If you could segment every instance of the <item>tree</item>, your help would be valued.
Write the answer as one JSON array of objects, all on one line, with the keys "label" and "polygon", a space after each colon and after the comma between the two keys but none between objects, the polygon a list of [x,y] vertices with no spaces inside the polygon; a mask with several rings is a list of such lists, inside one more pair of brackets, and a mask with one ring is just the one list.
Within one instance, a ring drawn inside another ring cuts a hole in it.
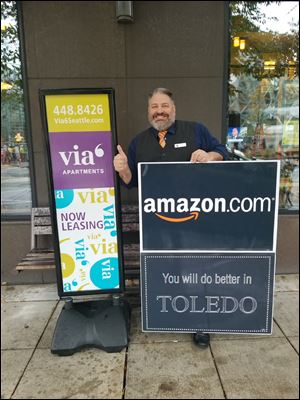
[{"label": "tree", "polygon": [[[266,24],[268,17],[260,10],[260,5],[280,4],[280,1],[265,1],[261,2],[247,1],[231,1],[230,5],[232,17],[231,18],[231,39],[237,36],[246,38],[246,48],[242,51],[237,47],[231,47],[231,66],[235,75],[245,74],[251,75],[257,79],[261,80],[267,77],[280,77],[285,75],[287,69],[292,67],[295,75],[299,73],[299,35],[298,24],[292,25],[290,34],[280,34],[277,32],[265,31],[260,28],[261,24]],[[264,62],[271,58],[276,62],[275,69],[272,69],[272,73],[264,69]],[[272,19],[277,19],[273,16]]]},{"label": "tree", "polygon": [[15,1],[1,1],[1,104],[1,142],[13,142],[16,132],[24,132],[25,128],[23,92],[22,72],[21,67],[19,43],[18,33],[17,12],[17,6]]},{"label": "tree", "polygon": [[8,84],[12,86],[10,89],[2,90],[1,86],[1,101],[9,100],[7,99],[18,101],[22,100],[23,93],[22,84],[22,75],[20,59],[20,54],[18,34],[17,15],[17,7],[15,1],[1,1],[1,82]]}]

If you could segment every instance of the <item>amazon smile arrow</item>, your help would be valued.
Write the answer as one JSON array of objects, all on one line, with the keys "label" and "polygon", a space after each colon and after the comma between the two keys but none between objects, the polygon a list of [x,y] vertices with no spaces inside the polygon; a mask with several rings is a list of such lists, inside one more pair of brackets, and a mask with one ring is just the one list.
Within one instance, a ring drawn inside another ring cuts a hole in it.
[{"label": "amazon smile arrow", "polygon": [[189,216],[185,217],[181,217],[177,218],[168,217],[161,215],[157,213],[154,214],[161,219],[162,219],[169,222],[183,222],[194,219],[195,220],[197,220],[199,216],[199,212],[191,212]]}]

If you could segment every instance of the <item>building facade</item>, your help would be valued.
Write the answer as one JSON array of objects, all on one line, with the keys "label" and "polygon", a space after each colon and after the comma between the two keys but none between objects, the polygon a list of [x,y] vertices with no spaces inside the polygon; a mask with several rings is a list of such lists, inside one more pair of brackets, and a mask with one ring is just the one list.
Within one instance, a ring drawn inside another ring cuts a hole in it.
[{"label": "building facade", "polygon": [[[241,107],[243,100],[228,96],[229,80],[234,62],[230,30],[232,19],[229,2],[193,1],[178,2],[162,1],[117,2],[113,1],[26,1],[18,3],[18,13],[25,99],[26,133],[28,149],[28,166],[31,191],[28,202],[32,206],[49,206],[48,173],[45,143],[39,99],[39,89],[86,88],[113,88],[115,92],[118,141],[125,149],[133,137],[147,126],[147,95],[154,87],[167,87],[174,93],[178,119],[202,121],[221,142],[231,144],[228,138],[229,128],[236,127],[234,117],[239,113],[239,128],[243,128],[243,111]],[[20,217],[12,212],[2,214],[1,265],[2,281],[15,283],[36,282],[55,282],[55,271],[27,272],[18,275],[15,269],[16,263],[30,250],[30,220],[26,211]],[[299,205],[292,210],[282,209],[279,214],[277,256],[277,273],[298,272]],[[133,3],[133,20],[118,20],[116,3]],[[123,204],[137,203],[137,191],[122,188],[121,197]],[[235,79],[230,82],[238,93],[242,91],[243,83],[240,75],[238,88]],[[255,137],[255,145],[258,150],[261,136]],[[240,109],[234,106],[238,100]],[[236,147],[237,151],[246,150]]]}]

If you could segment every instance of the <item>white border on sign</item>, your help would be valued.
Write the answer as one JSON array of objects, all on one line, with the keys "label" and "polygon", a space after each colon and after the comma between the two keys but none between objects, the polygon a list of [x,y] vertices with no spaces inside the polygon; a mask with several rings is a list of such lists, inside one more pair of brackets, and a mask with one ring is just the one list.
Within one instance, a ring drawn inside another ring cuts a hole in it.
[{"label": "white border on sign", "polygon": [[253,250],[234,250],[230,251],[221,249],[207,250],[191,250],[187,249],[183,250],[144,250],[143,239],[143,228],[142,209],[141,205],[142,197],[142,191],[141,168],[142,165],[155,164],[163,165],[164,164],[191,164],[191,162],[148,162],[144,162],[138,163],[138,188],[139,210],[139,217],[140,231],[139,235],[140,239],[140,252],[155,253],[159,252],[170,253],[214,253],[218,252],[223,253],[276,253],[277,240],[278,218],[279,195],[280,177],[280,160],[256,160],[254,161],[211,161],[208,163],[227,163],[225,164],[232,163],[236,164],[239,163],[277,163],[277,172],[275,194],[274,224],[273,235],[273,246],[272,250],[257,251]]}]

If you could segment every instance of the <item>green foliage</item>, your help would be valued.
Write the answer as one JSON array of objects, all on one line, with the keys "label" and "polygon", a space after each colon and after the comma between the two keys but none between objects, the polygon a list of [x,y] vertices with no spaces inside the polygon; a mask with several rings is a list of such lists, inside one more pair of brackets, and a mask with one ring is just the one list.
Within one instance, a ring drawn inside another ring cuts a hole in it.
[{"label": "green foliage", "polygon": [[1,1],[1,27],[4,23],[6,25],[5,29],[1,30],[1,81],[13,85],[12,89],[8,90],[1,90],[1,101],[14,100],[21,101],[23,91],[22,88],[22,76],[20,58],[17,18],[17,7],[15,1]]},{"label": "green foliage", "polygon": [[[279,34],[275,32],[267,32],[261,29],[259,25],[263,23],[267,27],[267,17],[260,9],[260,5],[280,4],[280,1],[265,1],[261,2],[247,1],[230,1],[231,15],[231,40],[236,36],[242,37],[246,39],[246,49],[244,50],[231,46],[231,70],[236,75],[244,74],[253,76],[255,79],[260,80],[270,77],[280,77],[285,75],[286,71],[289,67],[289,62],[295,62],[295,75],[298,75],[299,71],[298,63],[299,57],[299,27],[297,23],[293,25],[289,34]],[[276,60],[276,68],[270,72],[264,70],[264,61],[271,59]],[[235,90],[230,87],[230,91]]]},{"label": "green foliage", "polygon": [[258,24],[266,24],[266,16],[259,8],[259,4],[270,5],[271,3],[280,4],[280,1],[231,1],[230,4],[232,28],[233,29],[232,33],[234,34],[235,27],[238,27],[239,31],[256,32],[260,30]]}]

